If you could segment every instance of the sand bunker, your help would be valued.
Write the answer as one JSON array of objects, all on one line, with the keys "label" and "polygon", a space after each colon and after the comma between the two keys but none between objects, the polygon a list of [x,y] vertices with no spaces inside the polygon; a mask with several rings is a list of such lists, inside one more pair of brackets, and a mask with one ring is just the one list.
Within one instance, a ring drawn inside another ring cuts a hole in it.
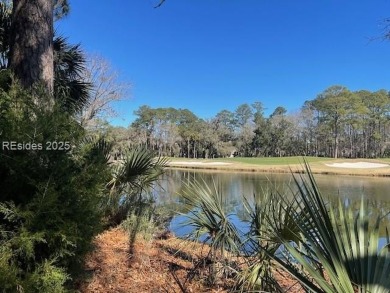
[{"label": "sand bunker", "polygon": [[363,169],[372,168],[378,168],[387,167],[390,165],[386,164],[377,163],[363,162],[356,162],[354,163],[339,163],[325,164],[325,165],[330,167],[345,168],[359,168]]},{"label": "sand bunker", "polygon": [[225,165],[229,165],[232,163],[220,162],[195,162],[189,161],[191,162],[185,161],[179,161],[175,162],[171,162],[168,164],[173,165],[199,165],[208,166]]}]

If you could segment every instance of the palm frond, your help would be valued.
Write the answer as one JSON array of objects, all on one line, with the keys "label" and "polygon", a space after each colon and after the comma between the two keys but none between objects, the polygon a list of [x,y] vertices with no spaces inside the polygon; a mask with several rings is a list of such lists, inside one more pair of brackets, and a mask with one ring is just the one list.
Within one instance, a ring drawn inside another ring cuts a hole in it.
[{"label": "palm frond", "polygon": [[227,269],[229,260],[226,256],[227,253],[233,254],[237,254],[241,245],[241,240],[237,229],[229,217],[230,216],[225,209],[226,207],[226,198],[218,188],[214,181],[211,187],[204,180],[200,181],[194,181],[186,184],[182,196],[185,201],[186,213],[180,213],[188,219],[182,225],[190,226],[192,230],[187,236],[188,239],[209,243],[210,247],[209,254],[211,261],[210,272],[207,280],[212,284],[215,282],[216,276],[217,251],[219,251],[223,266]]},{"label": "palm frond", "polygon": [[163,157],[155,157],[154,153],[144,148],[135,148],[126,152],[124,156],[124,160],[120,161],[114,168],[113,174],[113,178],[108,185],[111,189],[119,188],[116,192],[120,192],[130,188],[134,190],[143,190],[150,187],[164,171],[164,169],[167,165],[168,159]]},{"label": "palm frond", "polygon": [[[360,211],[356,213],[351,207],[345,207],[340,200],[336,206],[331,204],[326,205],[307,163],[305,162],[307,176],[294,177],[299,190],[299,200],[296,201],[302,211],[305,211],[304,215],[292,212],[303,238],[299,245],[294,245],[288,241],[283,241],[286,250],[285,255],[293,256],[294,262],[275,256],[274,259],[287,271],[299,280],[305,287],[315,292],[339,292],[352,293],[356,292],[373,293],[390,292],[390,253],[387,247],[383,248],[379,247],[379,228],[381,220],[378,216],[374,224],[370,224],[370,215],[366,201],[362,199]],[[298,264],[302,266],[303,270],[296,269]]]},{"label": "palm frond", "polygon": [[255,194],[252,201],[244,197],[244,206],[249,216],[248,224],[250,228],[245,238],[245,246],[247,253],[247,266],[238,279],[238,286],[245,290],[252,289],[274,292],[281,292],[283,291],[274,277],[272,258],[283,247],[283,241],[291,241],[296,243],[300,242],[299,228],[291,215],[292,210],[297,210],[298,206],[286,196],[281,194],[276,188],[264,188],[261,195]]},{"label": "palm frond", "polygon": [[185,202],[187,213],[180,213],[189,219],[182,225],[190,225],[193,229],[189,236],[194,239],[199,240],[203,237],[206,239],[210,239],[210,244],[222,252],[229,251],[237,252],[239,247],[240,239],[238,232],[225,209],[226,205],[225,198],[221,192],[218,189],[215,183],[210,187],[203,179],[201,182],[196,181],[186,184],[182,196]]},{"label": "palm frond", "polygon": [[79,45],[70,45],[64,37],[59,36],[54,39],[53,45],[54,51],[54,72],[55,76],[54,83],[54,90],[56,98],[61,102],[65,110],[72,112],[78,112],[88,103],[89,93],[92,85],[84,81],[82,77],[84,70],[86,70],[85,65],[86,63],[84,55]]},{"label": "palm frond", "polygon": [[[149,150],[142,148],[135,148],[126,152],[124,160],[120,161],[113,165],[112,178],[107,185],[109,192],[107,206],[115,223],[121,222],[127,215],[134,205],[144,205],[142,196],[148,189],[152,188],[158,179],[164,172],[167,165],[168,159],[161,157],[155,157],[154,153]],[[146,201],[150,201],[148,198]]]},{"label": "palm frond", "polygon": [[108,141],[101,137],[99,137],[96,141],[92,142],[92,146],[91,150],[89,154],[91,162],[96,161],[94,162],[99,161],[102,163],[107,164],[109,161],[111,157],[110,152],[111,152],[113,147],[113,143]]}]

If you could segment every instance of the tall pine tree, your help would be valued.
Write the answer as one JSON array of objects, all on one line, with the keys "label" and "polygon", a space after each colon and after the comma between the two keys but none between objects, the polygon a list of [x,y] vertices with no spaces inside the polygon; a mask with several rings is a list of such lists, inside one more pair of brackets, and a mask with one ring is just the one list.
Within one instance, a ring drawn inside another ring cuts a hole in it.
[{"label": "tall pine tree", "polygon": [[35,83],[41,81],[49,91],[52,91],[54,82],[53,41],[54,32],[53,28],[54,12],[54,2],[51,0],[13,0],[12,23],[10,42],[10,55],[9,64],[15,75],[24,87],[30,87]]}]

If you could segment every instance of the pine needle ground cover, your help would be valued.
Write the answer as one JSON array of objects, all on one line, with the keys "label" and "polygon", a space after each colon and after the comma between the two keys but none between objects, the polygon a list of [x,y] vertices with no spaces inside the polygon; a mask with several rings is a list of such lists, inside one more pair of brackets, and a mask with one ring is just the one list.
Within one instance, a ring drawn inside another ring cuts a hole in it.
[{"label": "pine needle ground cover", "polygon": [[[137,238],[133,254],[129,254],[129,236],[123,229],[115,228],[104,232],[97,236],[94,241],[95,249],[87,258],[86,270],[89,275],[87,282],[81,283],[79,289],[82,293],[131,292],[137,293],[142,292],[163,292],[178,293],[182,292],[172,273],[173,272],[188,292],[229,292],[228,285],[232,285],[233,280],[225,284],[220,282],[211,288],[204,285],[203,278],[207,274],[207,270],[202,271],[190,281],[184,283],[193,267],[193,263],[202,257],[206,256],[208,248],[196,243],[187,244],[175,237],[166,239],[155,239],[151,241],[147,241],[141,238]],[[286,290],[291,288],[292,292],[299,292],[300,287],[295,280],[283,275],[278,275],[278,280]]]}]

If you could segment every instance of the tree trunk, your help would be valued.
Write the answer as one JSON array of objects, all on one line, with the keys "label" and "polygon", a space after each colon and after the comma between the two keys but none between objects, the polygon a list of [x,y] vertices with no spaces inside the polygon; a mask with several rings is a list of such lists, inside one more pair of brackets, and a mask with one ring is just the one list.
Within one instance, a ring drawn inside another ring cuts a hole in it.
[{"label": "tree trunk", "polygon": [[52,92],[54,79],[53,46],[53,0],[13,0],[12,22],[12,26],[10,42],[10,57],[9,59],[10,67],[23,86],[27,88],[40,81],[44,83],[49,92]]},{"label": "tree trunk", "polygon": [[197,158],[196,147],[196,143],[194,140],[193,153],[193,158]]},{"label": "tree trunk", "polygon": [[190,139],[187,139],[187,158],[190,158]]},{"label": "tree trunk", "polygon": [[337,123],[337,120],[335,120],[334,129],[335,129],[334,140],[334,158],[338,158],[339,139],[339,131]]}]

